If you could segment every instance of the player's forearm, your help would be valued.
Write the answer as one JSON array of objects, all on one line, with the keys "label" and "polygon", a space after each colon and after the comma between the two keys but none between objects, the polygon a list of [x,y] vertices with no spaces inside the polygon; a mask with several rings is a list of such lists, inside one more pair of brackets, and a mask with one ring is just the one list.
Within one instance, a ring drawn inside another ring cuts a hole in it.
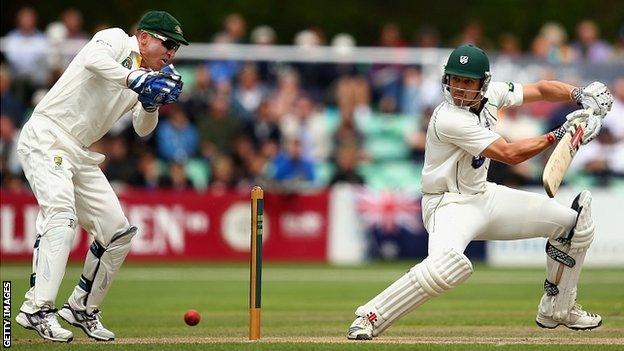
[{"label": "player's forearm", "polygon": [[500,138],[486,148],[482,153],[482,155],[488,158],[512,165],[515,165],[525,161],[538,154],[549,147],[557,139],[550,133],[543,136],[533,138],[525,139],[511,143],[507,142],[504,138]]},{"label": "player's forearm", "polygon": [[148,135],[156,128],[158,121],[158,110],[151,112],[146,111],[138,104],[133,113],[133,124],[135,131],[140,137],[144,137]]},{"label": "player's forearm", "polygon": [[511,143],[508,144],[509,149],[511,150],[510,154],[510,158],[511,164],[516,164],[521,163],[527,160],[540,153],[548,148],[553,144],[555,140],[552,135],[547,134],[538,137],[526,139]]},{"label": "player's forearm", "polygon": [[531,85],[527,85],[527,90],[524,97],[525,102],[541,101],[562,102],[574,100],[573,92],[576,87],[572,85],[558,81],[552,81],[543,80]]}]

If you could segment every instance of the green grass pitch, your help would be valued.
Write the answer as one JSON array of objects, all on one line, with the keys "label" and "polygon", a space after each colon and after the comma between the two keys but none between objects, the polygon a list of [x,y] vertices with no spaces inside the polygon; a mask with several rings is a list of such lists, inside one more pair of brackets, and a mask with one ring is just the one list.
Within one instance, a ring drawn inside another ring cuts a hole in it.
[{"label": "green grass pitch", "polygon": [[[13,350],[305,350],[620,350],[624,348],[624,269],[584,269],[579,288],[579,301],[586,309],[603,315],[604,325],[595,331],[576,332],[560,327],[555,330],[542,330],[533,323],[537,304],[541,295],[544,269],[494,269],[479,265],[471,278],[460,287],[427,303],[401,320],[373,342],[347,341],[345,335],[357,305],[365,302],[406,271],[414,263],[402,262],[389,264],[373,264],[355,267],[336,267],[312,264],[265,264],[263,272],[262,321],[262,341],[248,342],[248,269],[246,264],[192,264],[186,263],[126,264],[118,275],[102,308],[103,323],[117,334],[115,343],[98,343],[89,339],[78,329],[71,327],[76,339],[69,345],[42,341],[34,332],[25,330],[14,321],[26,289],[30,270],[30,265],[2,264],[2,280],[12,280],[12,324]],[[80,265],[71,265],[68,269],[57,300],[59,307],[65,301],[82,271]],[[190,308],[199,310],[202,316],[201,323],[193,328],[183,323],[183,313]]]}]

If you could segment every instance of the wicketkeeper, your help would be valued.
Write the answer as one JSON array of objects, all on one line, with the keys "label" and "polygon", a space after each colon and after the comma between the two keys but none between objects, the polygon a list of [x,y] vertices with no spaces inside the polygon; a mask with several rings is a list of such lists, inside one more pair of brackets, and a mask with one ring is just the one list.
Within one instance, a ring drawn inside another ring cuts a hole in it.
[{"label": "wicketkeeper", "polygon": [[170,64],[180,45],[188,45],[179,22],[169,13],[161,11],[149,11],[140,19],[136,36],[128,36],[122,29],[114,28],[100,31],[83,47],[57,82],[35,108],[31,117],[22,129],[18,144],[18,156],[40,208],[36,222],[37,238],[34,244],[33,265],[29,288],[16,320],[23,327],[34,330],[45,339],[68,342],[74,338],[72,332],[60,326],[56,317],[55,300],[64,275],[67,261],[77,225],[83,227],[94,239],[86,256],[83,272],[74,291],[58,313],[67,322],[82,329],[88,336],[98,340],[114,340],[114,334],[103,326],[99,317],[99,308],[131,247],[131,240],[138,230],[127,221],[117,197],[98,165],[105,159],[104,155],[90,151],[88,147],[105,135],[122,115],[132,110],[134,129],[139,136],[146,136],[154,130],[158,121],[158,108],[162,105],[176,102],[181,92],[183,84],[180,77]]}]

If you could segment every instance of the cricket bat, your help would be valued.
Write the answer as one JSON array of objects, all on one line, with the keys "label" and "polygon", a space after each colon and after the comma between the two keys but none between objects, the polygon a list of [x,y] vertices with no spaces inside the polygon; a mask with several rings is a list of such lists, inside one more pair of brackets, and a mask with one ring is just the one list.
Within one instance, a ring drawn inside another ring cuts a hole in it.
[{"label": "cricket bat", "polygon": [[543,173],[543,183],[545,190],[549,197],[553,198],[557,191],[568,169],[573,158],[580,147],[586,125],[586,122],[580,122],[573,125],[566,133],[556,146],[549,158],[545,166]]}]

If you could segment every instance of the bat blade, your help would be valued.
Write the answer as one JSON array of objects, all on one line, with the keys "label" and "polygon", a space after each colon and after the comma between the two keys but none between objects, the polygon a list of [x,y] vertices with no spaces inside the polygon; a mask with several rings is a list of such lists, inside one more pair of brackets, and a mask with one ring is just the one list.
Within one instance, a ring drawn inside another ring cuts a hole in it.
[{"label": "bat blade", "polygon": [[580,146],[586,124],[584,123],[578,123],[571,127],[557,145],[550,156],[545,166],[542,177],[544,188],[549,197],[554,197],[574,157]]}]

